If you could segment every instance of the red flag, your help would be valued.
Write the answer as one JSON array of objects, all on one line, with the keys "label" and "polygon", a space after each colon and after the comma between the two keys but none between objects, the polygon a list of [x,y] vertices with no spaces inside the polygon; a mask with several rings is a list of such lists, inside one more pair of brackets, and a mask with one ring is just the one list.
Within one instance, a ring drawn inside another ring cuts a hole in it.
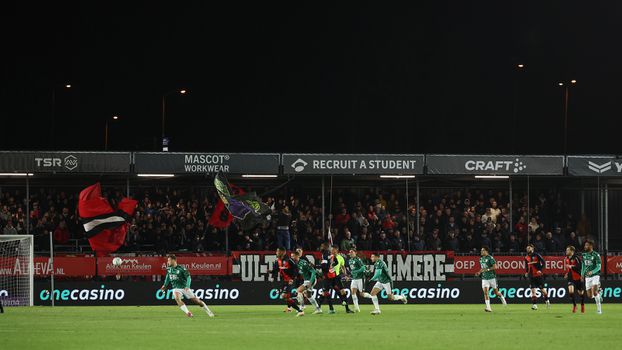
[{"label": "red flag", "polygon": [[233,220],[232,216],[226,208],[223,202],[219,199],[217,203],[210,219],[208,223],[212,226],[221,229],[227,228]]},{"label": "red flag", "polygon": [[[221,229],[227,228],[233,220],[233,216],[231,214],[226,208],[223,201],[219,199],[209,220],[208,224],[214,227]],[[234,191],[234,195],[241,195],[246,194],[244,190],[234,185],[230,185]]]},{"label": "red flag", "polygon": [[117,210],[114,210],[107,200],[101,196],[101,189],[100,182],[86,188],[80,193],[78,207],[79,215],[84,227],[86,235],[92,248],[98,256],[106,255],[117,250],[124,243],[127,230],[127,222],[133,215],[138,201],[126,198],[123,198],[119,204]]}]

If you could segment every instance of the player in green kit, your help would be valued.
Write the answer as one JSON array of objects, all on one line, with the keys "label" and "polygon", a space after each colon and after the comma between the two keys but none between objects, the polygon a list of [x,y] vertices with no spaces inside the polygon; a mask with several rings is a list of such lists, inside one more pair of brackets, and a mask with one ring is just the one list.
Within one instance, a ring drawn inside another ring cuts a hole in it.
[{"label": "player in green kit", "polygon": [[602,315],[602,305],[601,307],[602,297],[600,291],[600,281],[601,259],[600,255],[593,250],[593,243],[591,240],[587,240],[584,244],[584,248],[585,252],[582,255],[582,267],[581,274],[582,278],[585,282],[585,289],[587,293],[587,296],[594,299],[597,307],[597,313]]},{"label": "player in green kit", "polygon": [[386,263],[380,259],[380,255],[377,253],[373,253],[370,258],[374,264],[374,273],[370,280],[376,282],[370,293],[364,293],[363,296],[371,299],[374,305],[374,310],[370,313],[373,315],[377,315],[381,313],[377,295],[379,293],[384,289],[386,291],[388,299],[392,301],[394,300],[401,301],[405,304],[407,303],[407,297],[404,295],[395,295],[392,291],[392,281]]},{"label": "player in green kit", "polygon": [[348,264],[350,269],[351,279],[351,294],[354,306],[354,312],[360,312],[358,300],[358,295],[364,296],[364,287],[363,280],[366,269],[366,267],[362,260],[358,257],[355,249],[350,249],[348,253],[349,253],[349,257]]},{"label": "player in green kit", "polygon": [[[303,278],[303,283],[297,289],[297,300],[301,306],[304,302],[305,296],[315,308],[314,314],[323,313],[317,302],[311,293],[316,283],[316,271],[309,261],[301,258],[300,252],[298,250],[291,253],[292,260],[297,264],[299,273]],[[304,316],[304,310],[301,309],[296,316]]]},{"label": "player in green kit", "polygon": [[476,273],[476,276],[481,276],[482,280],[482,288],[483,290],[486,308],[485,309],[486,312],[493,312],[490,305],[490,301],[489,290],[492,288],[496,296],[498,296],[502,302],[505,307],[507,304],[505,299],[503,295],[499,292],[496,279],[496,262],[494,258],[489,254],[489,248],[486,246],[482,246],[480,253],[481,253],[480,264],[481,269]]},{"label": "player in green kit", "polygon": [[181,310],[189,317],[193,317],[193,314],[188,309],[185,303],[181,299],[182,295],[186,298],[191,300],[202,307],[210,317],[214,317],[214,315],[208,307],[203,301],[196,297],[190,288],[191,278],[189,273],[186,268],[177,264],[176,255],[169,255],[167,259],[167,272],[164,284],[161,288],[162,292],[166,290],[169,284],[172,286],[175,299]]}]

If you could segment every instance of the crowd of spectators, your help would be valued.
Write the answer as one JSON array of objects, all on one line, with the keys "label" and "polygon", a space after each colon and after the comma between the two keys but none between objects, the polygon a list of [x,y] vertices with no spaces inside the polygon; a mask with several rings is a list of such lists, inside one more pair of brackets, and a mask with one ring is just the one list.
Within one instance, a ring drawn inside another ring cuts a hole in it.
[{"label": "crowd of spectators", "polygon": [[[531,201],[528,209],[526,195],[515,196],[511,204],[507,192],[486,190],[422,190],[418,206],[412,196],[406,208],[403,191],[335,189],[330,212],[326,212],[324,226],[329,229],[332,240],[344,250],[354,247],[360,250],[425,251],[448,250],[465,253],[477,253],[481,246],[489,246],[493,252],[521,252],[529,241],[541,252],[560,252],[566,244],[578,246],[593,234],[589,219],[567,211],[567,205],[555,191],[544,191]],[[165,252],[172,251],[225,251],[227,247],[231,250],[272,250],[279,246],[293,247],[300,246],[307,250],[316,250],[329,236],[328,230],[322,231],[321,193],[298,193],[285,189],[272,197],[263,199],[273,208],[273,214],[253,230],[244,233],[234,221],[227,229],[219,229],[208,224],[218,199],[215,190],[153,188],[137,189],[133,195],[140,203],[131,221],[124,250]],[[30,192],[30,212],[26,214],[26,200],[24,191],[3,188],[0,194],[0,234],[25,234],[27,221],[38,251],[47,249],[49,232],[53,232],[55,245],[65,246],[77,241],[87,244],[76,211],[78,190],[69,191],[52,188]],[[114,190],[105,193],[113,205],[124,195]]]}]

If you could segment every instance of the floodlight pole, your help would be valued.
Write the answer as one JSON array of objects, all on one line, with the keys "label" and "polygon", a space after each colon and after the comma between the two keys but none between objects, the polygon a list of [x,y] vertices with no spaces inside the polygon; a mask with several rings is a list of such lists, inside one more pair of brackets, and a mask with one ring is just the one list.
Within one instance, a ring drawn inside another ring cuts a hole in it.
[{"label": "floodlight pole", "polygon": [[512,179],[513,178],[509,177],[509,205],[508,203],[509,211],[509,228],[510,232],[513,232],[513,212],[512,214],[513,209],[512,205],[513,201],[513,196]]},{"label": "floodlight pole", "polygon": [[564,110],[564,155],[568,155],[567,147],[568,141],[568,112],[569,90],[569,85],[566,85],[565,88]]},{"label": "floodlight pole", "polygon": [[49,261],[51,273],[50,274],[50,290],[51,305],[53,308],[55,304],[54,299],[54,288],[55,290],[54,283],[55,270],[54,263],[53,241],[53,232],[51,231],[49,232],[50,248],[50,263]]},{"label": "floodlight pole", "polygon": [[325,178],[326,177],[322,176],[321,186],[322,190],[321,200],[322,204],[322,236],[323,238],[326,232],[325,207]]}]

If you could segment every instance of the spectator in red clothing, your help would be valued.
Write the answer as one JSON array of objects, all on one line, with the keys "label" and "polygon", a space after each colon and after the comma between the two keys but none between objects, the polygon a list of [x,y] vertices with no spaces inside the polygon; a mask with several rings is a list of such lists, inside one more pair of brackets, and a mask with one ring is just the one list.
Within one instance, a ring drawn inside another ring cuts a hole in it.
[{"label": "spectator in red clothing", "polygon": [[67,244],[69,240],[70,234],[69,230],[65,222],[66,221],[61,221],[56,229],[53,234],[54,242],[57,244]]},{"label": "spectator in red clothing", "polygon": [[518,235],[521,240],[525,239],[527,234],[528,226],[525,221],[525,219],[522,215],[519,220],[516,224],[515,227],[515,231]]},{"label": "spectator in red clothing", "polygon": [[370,205],[367,214],[367,219],[370,224],[375,225],[379,220],[379,218],[376,213],[374,206]]},{"label": "spectator in red clothing", "polygon": [[336,226],[341,229],[342,228],[345,226],[350,219],[350,215],[348,213],[346,208],[344,208],[340,211],[342,212],[336,216],[335,219]]},{"label": "spectator in red clothing", "polygon": [[386,215],[385,218],[382,223],[382,226],[384,230],[392,230],[396,227],[396,223],[393,220],[392,216],[390,215]]}]

